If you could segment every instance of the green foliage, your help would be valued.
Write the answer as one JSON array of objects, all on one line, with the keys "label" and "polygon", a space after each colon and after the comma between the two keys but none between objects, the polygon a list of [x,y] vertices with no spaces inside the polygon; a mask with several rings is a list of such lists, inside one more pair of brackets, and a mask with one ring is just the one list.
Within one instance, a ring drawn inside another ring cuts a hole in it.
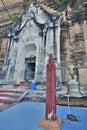
[{"label": "green foliage", "polygon": [[76,9],[79,9],[79,4],[75,3],[77,4],[75,4],[72,6]]},{"label": "green foliage", "polygon": [[65,0],[60,0],[58,1],[63,2]]},{"label": "green foliage", "polygon": [[76,3],[76,4],[73,5],[73,8],[76,9],[80,9],[84,8],[84,5]]},{"label": "green foliage", "polygon": [[31,0],[23,0],[23,1],[25,4],[29,2]]},{"label": "green foliage", "polygon": [[15,14],[14,13],[11,17],[11,19],[15,22],[17,22],[19,19],[19,17]]},{"label": "green foliage", "polygon": [[[19,19],[19,15],[18,17],[19,14],[20,13],[11,15],[11,19],[16,23]],[[25,5],[31,0],[23,0],[23,1]]]}]

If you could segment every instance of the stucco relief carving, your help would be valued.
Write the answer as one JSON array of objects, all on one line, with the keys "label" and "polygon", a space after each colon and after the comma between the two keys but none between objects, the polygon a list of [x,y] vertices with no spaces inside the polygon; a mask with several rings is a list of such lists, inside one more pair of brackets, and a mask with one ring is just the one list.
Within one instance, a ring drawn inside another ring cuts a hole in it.
[{"label": "stucco relief carving", "polygon": [[31,50],[35,50],[36,48],[35,44],[29,44],[28,48]]},{"label": "stucco relief carving", "polygon": [[[23,15],[20,20],[16,25],[11,28],[10,29],[10,36],[8,36],[13,38],[17,35],[19,38],[20,39],[16,42],[15,42],[18,48],[17,51],[17,59],[15,52],[13,55],[13,50],[12,52],[11,50],[12,54],[10,58],[10,69],[14,64],[15,66],[14,74],[13,78],[16,77],[17,77],[17,82],[18,82],[24,79],[25,65],[25,59],[29,58],[32,55],[36,58],[34,64],[36,65],[34,66],[33,66],[35,70],[35,74],[34,76],[35,80],[40,81],[44,80],[46,78],[45,75],[45,66],[47,62],[47,57],[48,59],[47,53],[49,53],[51,45],[52,47],[54,43],[54,41],[56,45],[58,41],[57,42],[56,37],[54,40],[53,38],[53,33],[54,33],[58,32],[54,29],[53,31],[53,25],[56,26],[57,26],[57,22],[59,26],[59,24],[58,19],[59,21],[59,15],[57,19],[53,20],[51,20],[49,16],[43,9],[38,7],[33,4],[30,4],[29,9]],[[58,36],[59,39],[58,33],[57,35],[56,33],[55,36]],[[53,54],[54,53],[53,51],[53,47],[52,50]],[[59,53],[59,48],[57,48],[58,50]],[[53,23],[54,21],[54,25]],[[10,49],[12,50],[12,48]],[[16,61],[14,60],[16,59]],[[30,67],[29,69],[31,69]],[[19,71],[16,71],[17,70]]]},{"label": "stucco relief carving", "polygon": [[38,35],[33,35],[35,36],[30,36],[26,38],[25,42],[32,41],[34,38],[34,40],[38,39]]},{"label": "stucco relief carving", "polygon": [[25,44],[24,48],[22,48],[25,54],[26,50],[24,50],[25,46],[27,50],[30,51],[29,53],[36,50],[36,45],[33,43],[28,44],[30,43],[27,44],[26,42],[26,46]]}]

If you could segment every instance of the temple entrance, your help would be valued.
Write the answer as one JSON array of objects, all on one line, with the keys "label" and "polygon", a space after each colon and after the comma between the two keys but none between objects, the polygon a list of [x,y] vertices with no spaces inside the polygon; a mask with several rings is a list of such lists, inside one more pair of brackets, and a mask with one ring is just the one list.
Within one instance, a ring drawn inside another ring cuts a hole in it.
[{"label": "temple entrance", "polygon": [[23,79],[28,80],[34,80],[35,70],[35,65],[36,57],[31,56],[33,57],[27,58],[25,60],[25,78]]}]

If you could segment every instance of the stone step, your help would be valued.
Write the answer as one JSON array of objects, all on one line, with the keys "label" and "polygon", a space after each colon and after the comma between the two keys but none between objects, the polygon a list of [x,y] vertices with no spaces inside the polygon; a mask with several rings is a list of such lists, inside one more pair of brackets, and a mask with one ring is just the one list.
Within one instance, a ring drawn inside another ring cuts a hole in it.
[{"label": "stone step", "polygon": [[22,93],[20,94],[24,93],[24,91],[20,89],[0,89],[0,92],[3,92],[14,93],[14,94],[19,93],[19,94]]},{"label": "stone step", "polygon": [[0,93],[0,97],[6,97],[17,98],[22,95],[17,93],[15,94],[16,93],[12,93],[2,92],[4,93]]},{"label": "stone step", "polygon": [[4,97],[0,97],[0,103],[9,104],[9,105],[15,103],[17,100],[17,98]]},{"label": "stone step", "polygon": [[20,89],[0,89],[0,103],[11,105],[12,104],[18,103],[24,100],[24,97],[27,95],[28,91],[24,91]]}]

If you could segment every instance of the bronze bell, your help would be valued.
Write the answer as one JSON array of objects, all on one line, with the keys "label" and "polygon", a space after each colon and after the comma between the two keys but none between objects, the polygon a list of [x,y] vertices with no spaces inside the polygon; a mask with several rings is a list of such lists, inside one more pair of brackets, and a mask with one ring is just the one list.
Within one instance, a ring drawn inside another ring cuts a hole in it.
[{"label": "bronze bell", "polygon": [[68,94],[71,96],[78,97],[82,97],[82,95],[80,91],[79,82],[78,82],[74,80],[70,80],[69,82],[68,80]]}]

